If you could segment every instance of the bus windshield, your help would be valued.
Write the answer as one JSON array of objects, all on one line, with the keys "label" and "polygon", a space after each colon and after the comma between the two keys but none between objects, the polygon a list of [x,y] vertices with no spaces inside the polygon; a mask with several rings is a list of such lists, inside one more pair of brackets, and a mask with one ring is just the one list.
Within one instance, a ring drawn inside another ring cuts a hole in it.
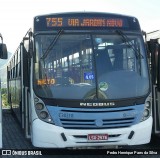
[{"label": "bus windshield", "polygon": [[[140,35],[131,33],[124,33],[127,37],[127,42],[119,35],[116,33],[80,32],[75,32],[73,33],[64,31],[56,37],[58,33],[52,34],[37,34],[35,37],[35,48],[34,77],[34,91],[37,96],[45,98],[66,99],[115,99],[133,98],[143,96],[147,94],[149,90],[149,80],[145,55],[143,40]],[[137,53],[141,54],[137,58]]]}]

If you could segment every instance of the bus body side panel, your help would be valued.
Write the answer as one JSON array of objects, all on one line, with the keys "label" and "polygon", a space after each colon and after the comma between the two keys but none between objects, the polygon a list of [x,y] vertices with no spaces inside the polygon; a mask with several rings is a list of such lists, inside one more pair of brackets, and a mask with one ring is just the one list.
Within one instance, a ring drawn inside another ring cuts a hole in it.
[{"label": "bus body side panel", "polygon": [[148,49],[149,53],[148,51],[150,61],[151,69],[152,87],[152,102],[153,120],[153,134],[160,134],[160,75],[159,77],[160,73],[160,44],[158,42],[158,38],[157,40],[154,36],[156,35],[154,31],[154,33],[149,34],[147,43]]},{"label": "bus body side panel", "polygon": [[[2,104],[1,91],[0,92],[0,148],[2,148]],[[1,88],[1,80],[0,82],[0,90]]]},{"label": "bus body side panel", "polygon": [[12,111],[16,116],[21,125],[22,125],[22,118],[21,114],[22,116],[21,101],[21,78],[20,74],[21,76],[20,69],[20,51],[17,51],[14,55],[10,62],[10,63],[7,70],[8,71],[7,76],[8,74],[7,79],[8,86],[7,84],[8,92],[8,101],[11,106]]}]

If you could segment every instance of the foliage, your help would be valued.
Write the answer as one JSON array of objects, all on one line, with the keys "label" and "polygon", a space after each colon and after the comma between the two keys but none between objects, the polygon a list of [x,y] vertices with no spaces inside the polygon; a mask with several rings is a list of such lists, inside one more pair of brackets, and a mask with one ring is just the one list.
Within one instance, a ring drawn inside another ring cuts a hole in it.
[{"label": "foliage", "polygon": [[8,103],[8,97],[7,92],[7,88],[3,88],[1,89],[2,99],[2,107],[5,108],[10,108],[10,105]]}]

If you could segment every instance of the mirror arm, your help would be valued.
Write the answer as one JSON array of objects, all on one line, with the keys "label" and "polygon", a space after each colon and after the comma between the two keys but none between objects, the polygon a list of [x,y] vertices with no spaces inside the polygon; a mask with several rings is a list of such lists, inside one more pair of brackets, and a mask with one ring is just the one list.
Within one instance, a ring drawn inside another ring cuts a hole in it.
[{"label": "mirror arm", "polygon": [[3,38],[0,32],[0,37],[3,44]]}]

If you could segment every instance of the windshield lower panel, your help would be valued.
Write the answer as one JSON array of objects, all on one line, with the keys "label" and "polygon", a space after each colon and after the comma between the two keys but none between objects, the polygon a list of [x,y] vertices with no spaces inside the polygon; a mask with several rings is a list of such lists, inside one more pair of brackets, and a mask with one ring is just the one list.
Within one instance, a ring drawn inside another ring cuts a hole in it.
[{"label": "windshield lower panel", "polygon": [[[44,98],[67,99],[119,99],[139,97],[147,94],[149,90],[149,81],[147,67],[144,50],[141,37],[138,35],[128,34],[128,40],[127,44],[118,34],[99,34],[79,33],[75,34],[63,33],[56,39],[56,34],[48,35],[40,34],[35,36],[35,43],[36,61],[34,64],[34,90],[36,95]],[[141,54],[137,59],[137,52]]]}]

